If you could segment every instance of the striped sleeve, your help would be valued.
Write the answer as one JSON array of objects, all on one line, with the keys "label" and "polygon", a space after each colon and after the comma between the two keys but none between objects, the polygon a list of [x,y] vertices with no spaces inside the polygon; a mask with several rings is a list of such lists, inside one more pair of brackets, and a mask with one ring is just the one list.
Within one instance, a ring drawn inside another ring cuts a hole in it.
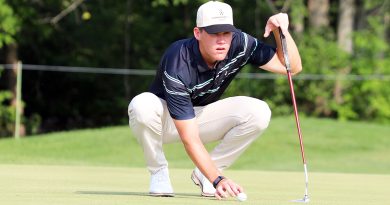
[{"label": "striped sleeve", "polygon": [[250,56],[247,62],[257,66],[261,66],[264,65],[270,61],[274,55],[275,55],[276,51],[275,47],[268,45],[261,41],[249,35],[248,36],[248,42],[250,49]]},{"label": "striped sleeve", "polygon": [[185,120],[194,118],[195,114],[190,96],[191,92],[186,84],[183,80],[189,78],[181,75],[186,75],[181,71],[186,70],[186,65],[183,65],[183,61],[179,59],[181,57],[175,52],[171,53],[167,52],[169,53],[163,58],[165,58],[162,63],[163,72],[162,77],[164,93],[165,98],[169,112],[172,118],[178,120]]}]

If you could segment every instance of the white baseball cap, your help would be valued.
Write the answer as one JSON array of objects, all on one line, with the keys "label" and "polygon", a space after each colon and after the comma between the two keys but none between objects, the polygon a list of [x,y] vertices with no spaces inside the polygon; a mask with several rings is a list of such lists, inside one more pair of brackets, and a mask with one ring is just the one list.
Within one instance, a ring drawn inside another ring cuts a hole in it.
[{"label": "white baseball cap", "polygon": [[221,32],[235,32],[236,30],[233,24],[233,14],[231,6],[225,3],[217,1],[210,1],[200,6],[197,12],[197,19],[196,21],[197,27],[205,29],[207,33],[213,34]]}]

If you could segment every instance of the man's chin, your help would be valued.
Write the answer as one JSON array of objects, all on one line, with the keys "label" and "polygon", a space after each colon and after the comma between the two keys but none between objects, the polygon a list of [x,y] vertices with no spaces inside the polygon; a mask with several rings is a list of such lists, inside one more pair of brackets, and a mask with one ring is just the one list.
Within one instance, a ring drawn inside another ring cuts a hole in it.
[{"label": "man's chin", "polygon": [[226,56],[226,54],[219,54],[215,56],[215,60],[220,61],[224,60]]}]

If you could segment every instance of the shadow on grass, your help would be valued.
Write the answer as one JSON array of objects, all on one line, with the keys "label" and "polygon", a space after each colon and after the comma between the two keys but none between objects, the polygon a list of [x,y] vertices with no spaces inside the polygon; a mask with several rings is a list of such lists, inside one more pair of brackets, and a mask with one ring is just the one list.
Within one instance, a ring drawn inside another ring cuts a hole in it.
[{"label": "shadow on grass", "polygon": [[[155,197],[160,197],[158,196],[152,196],[148,194],[150,193],[140,192],[122,192],[104,191],[78,191],[74,192],[77,194],[94,195],[121,195],[136,196]],[[216,198],[212,197],[203,197],[198,194],[186,193],[175,193],[175,196],[173,197],[182,198],[194,198],[203,199],[216,200]]]}]

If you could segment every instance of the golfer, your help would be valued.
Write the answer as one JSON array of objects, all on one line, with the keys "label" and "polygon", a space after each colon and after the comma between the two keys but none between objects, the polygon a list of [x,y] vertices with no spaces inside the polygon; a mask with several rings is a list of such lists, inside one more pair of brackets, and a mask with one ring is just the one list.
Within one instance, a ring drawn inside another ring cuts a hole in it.
[{"label": "golfer", "polygon": [[[264,37],[268,37],[272,31],[277,42],[277,48],[265,44],[259,40],[235,28],[233,21],[233,13],[230,5],[216,1],[210,1],[198,7],[196,25],[193,30],[194,37],[174,42],[165,52],[161,59],[155,79],[150,88],[149,92],[145,92],[134,97],[130,103],[128,109],[130,127],[134,135],[143,149],[147,167],[151,175],[149,194],[155,196],[175,196],[170,180],[167,161],[163,149],[163,144],[181,141],[189,157],[195,166],[191,176],[194,183],[200,187],[201,196],[214,197],[219,199],[236,195],[244,191],[242,187],[223,174],[223,170],[229,167],[249,146],[254,140],[262,134],[269,124],[271,112],[268,106],[264,101],[249,97],[239,96],[220,99],[221,95],[235,77],[246,64],[251,64],[268,71],[282,74],[286,74],[278,28],[280,27],[287,40],[292,75],[300,72],[302,68],[300,56],[297,47],[288,30],[289,21],[287,14],[281,13],[274,15],[269,18],[265,27]],[[219,143],[210,153],[205,149],[204,143],[219,141]]]}]

